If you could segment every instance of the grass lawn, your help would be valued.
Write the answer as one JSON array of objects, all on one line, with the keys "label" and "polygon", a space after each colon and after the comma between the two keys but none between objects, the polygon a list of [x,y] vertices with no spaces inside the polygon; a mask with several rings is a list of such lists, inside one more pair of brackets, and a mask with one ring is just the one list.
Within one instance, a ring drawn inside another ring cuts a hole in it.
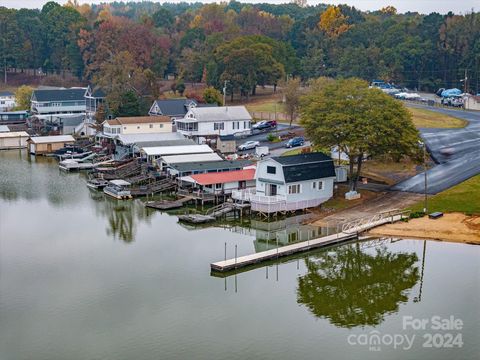
[{"label": "grass lawn", "polygon": [[303,149],[301,148],[295,148],[297,149],[292,149],[285,152],[281,154],[281,156],[285,156],[296,155],[301,154]]},{"label": "grass lawn", "polygon": [[417,166],[414,162],[405,159],[398,162],[387,160],[369,160],[364,162],[362,168],[362,176],[366,177],[392,185],[417,174]]},{"label": "grass lawn", "polygon": [[245,105],[247,109],[251,112],[268,112],[272,113],[277,112],[285,112],[285,109],[284,104],[274,99],[270,99],[262,101],[264,100],[249,103]]},{"label": "grass lawn", "polygon": [[[430,213],[435,211],[448,212],[460,212],[469,215],[476,214],[480,214],[480,174],[450,189],[428,198],[428,210]],[[412,211],[423,211],[423,202],[421,202],[412,207]]]},{"label": "grass lawn", "polygon": [[424,109],[414,108],[408,108],[412,115],[413,122],[417,128],[461,128],[465,127],[468,123],[467,121],[448,115]]}]

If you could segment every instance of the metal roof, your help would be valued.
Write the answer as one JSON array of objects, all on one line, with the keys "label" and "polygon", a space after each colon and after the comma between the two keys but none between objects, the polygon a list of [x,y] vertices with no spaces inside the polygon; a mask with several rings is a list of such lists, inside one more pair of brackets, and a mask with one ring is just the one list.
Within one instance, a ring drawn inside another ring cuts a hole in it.
[{"label": "metal roof", "polygon": [[69,89],[60,89],[38,90],[38,89],[33,91],[32,98],[39,102],[58,101],[78,101],[85,100],[84,96],[87,88],[71,88]]},{"label": "metal roof", "polygon": [[249,160],[221,160],[219,161],[214,161],[205,163],[199,162],[189,162],[176,164],[172,165],[172,168],[180,172],[193,171],[199,171],[220,170],[241,169],[254,163]]},{"label": "metal roof", "polygon": [[116,180],[111,180],[108,182],[118,186],[128,186],[132,185],[128,182],[122,179],[114,179]]},{"label": "metal roof", "polygon": [[170,133],[166,132],[167,133],[157,133],[135,134],[120,134],[116,136],[116,139],[122,143],[122,144],[127,145],[143,142],[150,141],[156,141],[171,140],[184,139],[184,137],[181,133],[175,132]]},{"label": "metal roof", "polygon": [[[253,119],[245,106],[225,106],[223,107],[197,107],[190,110],[194,116],[194,119],[199,122],[222,121],[248,121]],[[190,120],[189,118],[185,118],[186,121]],[[182,119],[176,121],[182,121]]]},{"label": "metal roof", "polygon": [[156,115],[157,116],[148,116],[126,117],[119,117],[112,119],[105,120],[106,123],[110,125],[123,125],[140,124],[167,123],[171,123],[171,119],[169,117]]},{"label": "metal roof", "polygon": [[165,163],[170,164],[174,164],[191,162],[195,162],[197,161],[199,162],[218,161],[223,159],[217,154],[215,153],[206,153],[204,154],[196,154],[178,155],[166,156],[162,157],[162,159]]},{"label": "metal roof", "polygon": [[145,153],[146,155],[151,156],[174,155],[190,154],[213,153],[213,150],[207,145],[180,145],[178,146],[168,146],[146,147],[142,147],[141,151]]},{"label": "metal roof", "polygon": [[225,183],[241,181],[245,181],[254,180],[255,174],[255,169],[244,169],[240,170],[223,172],[209,173],[189,175],[197,183],[201,185],[210,185],[220,183]]},{"label": "metal roof", "polygon": [[31,137],[30,140],[34,143],[38,144],[42,143],[46,143],[67,142],[75,142],[75,139],[70,135],[59,135],[55,136],[41,136]]},{"label": "metal roof", "polygon": [[13,96],[14,94],[13,92],[7,91],[0,91],[0,97],[9,96]]},{"label": "metal roof", "polygon": [[27,132],[23,131],[18,131],[20,132],[0,132],[0,138],[4,138],[19,137],[30,137],[30,136]]},{"label": "metal roof", "polygon": [[189,145],[196,145],[196,144],[193,140],[189,139],[177,139],[173,140],[164,140],[154,141],[136,142],[135,145],[140,148],[145,147],[151,147],[168,146]]}]

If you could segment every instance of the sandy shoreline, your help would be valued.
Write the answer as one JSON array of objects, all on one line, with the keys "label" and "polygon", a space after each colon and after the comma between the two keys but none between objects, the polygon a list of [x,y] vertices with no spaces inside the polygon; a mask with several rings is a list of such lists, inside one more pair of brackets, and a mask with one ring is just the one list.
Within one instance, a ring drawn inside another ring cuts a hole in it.
[{"label": "sandy shoreline", "polygon": [[369,233],[374,235],[391,236],[406,238],[421,238],[463,243],[480,244],[480,216],[469,216],[459,213],[446,214],[441,218],[435,220],[425,217],[417,219],[413,219],[408,222],[398,222],[393,224],[389,224],[372,229]]}]

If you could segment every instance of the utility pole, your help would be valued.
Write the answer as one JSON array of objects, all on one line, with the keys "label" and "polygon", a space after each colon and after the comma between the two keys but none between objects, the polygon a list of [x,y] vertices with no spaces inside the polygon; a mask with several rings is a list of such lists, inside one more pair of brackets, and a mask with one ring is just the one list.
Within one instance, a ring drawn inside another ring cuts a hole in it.
[{"label": "utility pole", "polygon": [[468,81],[467,73],[467,69],[465,69],[464,78],[464,93],[467,93],[467,79]]},{"label": "utility pole", "polygon": [[226,92],[227,82],[229,81],[225,80],[224,82],[223,93],[223,106],[226,106]]},{"label": "utility pole", "polygon": [[3,42],[3,46],[4,64],[4,83],[7,84],[7,66],[6,49],[6,41],[4,37]]},{"label": "utility pole", "polygon": [[424,197],[424,213],[427,214],[428,212],[428,194],[427,175],[427,155],[426,144],[427,143],[423,142],[424,160],[424,186],[425,184],[424,192],[425,190]]}]

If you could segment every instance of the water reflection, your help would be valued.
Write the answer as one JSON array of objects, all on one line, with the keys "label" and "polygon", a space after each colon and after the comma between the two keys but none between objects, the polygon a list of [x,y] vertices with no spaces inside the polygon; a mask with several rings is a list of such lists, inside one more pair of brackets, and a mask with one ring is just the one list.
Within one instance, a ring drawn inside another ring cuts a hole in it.
[{"label": "water reflection", "polygon": [[347,328],[358,326],[372,326],[380,324],[384,319],[385,315],[398,311],[399,304],[408,301],[408,291],[419,281],[419,271],[416,265],[418,258],[416,253],[397,252],[393,253],[383,244],[372,249],[366,249],[359,243],[337,247],[331,251],[326,251],[314,256],[305,259],[307,274],[298,278],[297,302],[306,306],[314,316],[328,319],[334,325]]},{"label": "water reflection", "polygon": [[127,243],[134,242],[136,233],[138,227],[141,222],[145,222],[149,224],[154,213],[155,212],[147,210],[140,200],[118,200],[105,195],[101,192],[95,191],[90,191],[90,197],[95,203],[95,208],[96,214],[107,219],[107,226],[106,231],[107,235],[111,236],[115,239],[119,239]]}]

